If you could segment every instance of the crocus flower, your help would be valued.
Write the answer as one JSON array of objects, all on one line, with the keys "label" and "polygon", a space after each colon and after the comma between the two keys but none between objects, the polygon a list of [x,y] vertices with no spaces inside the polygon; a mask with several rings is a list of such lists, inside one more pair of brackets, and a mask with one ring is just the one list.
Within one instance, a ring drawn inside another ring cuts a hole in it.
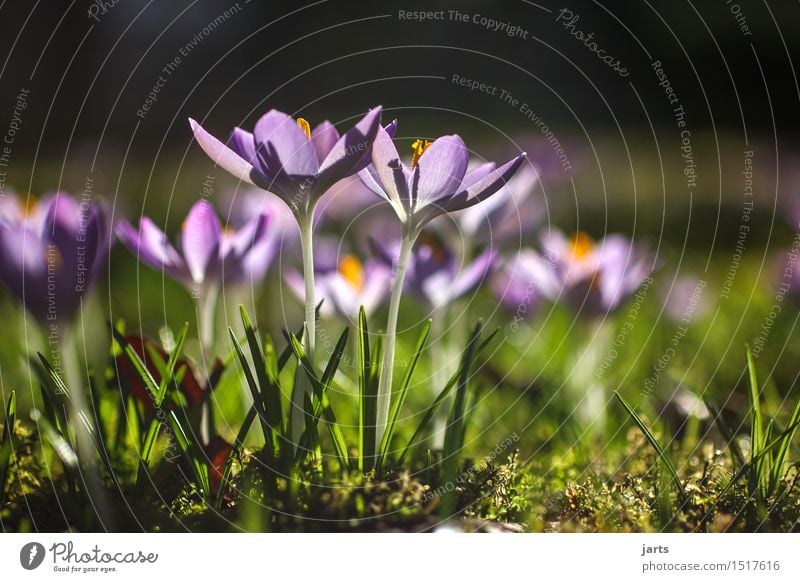
[{"label": "crocus flower", "polygon": [[[405,281],[405,290],[409,292],[435,310],[441,308],[472,291],[491,274],[497,253],[489,248],[466,266],[460,267],[452,248],[446,244],[445,240],[433,231],[426,230],[422,232],[410,258]],[[389,248],[373,238],[372,243],[378,257],[388,266],[396,265],[399,242]]]},{"label": "crocus flower", "polygon": [[491,288],[495,296],[501,301],[503,305],[515,314],[515,323],[532,315],[535,311],[543,297],[552,298],[558,296],[561,286],[558,276],[552,266],[539,253],[532,249],[525,248],[508,258],[502,260],[491,281]]},{"label": "crocus flower", "polygon": [[240,279],[248,273],[251,254],[258,250],[267,233],[268,217],[262,214],[254,218],[237,232],[225,232],[213,206],[205,200],[201,200],[192,207],[182,226],[180,252],[170,244],[165,234],[147,217],[141,217],[138,231],[128,221],[121,221],[117,228],[117,234],[124,245],[144,263],[183,284],[197,301],[200,312],[201,341],[205,347],[210,347],[213,337],[213,319],[219,285],[226,273],[230,273],[231,277]]},{"label": "crocus flower", "polygon": [[[325,316],[335,315],[353,322],[357,321],[359,309],[363,306],[366,314],[371,315],[387,298],[391,280],[391,270],[379,260],[369,260],[363,263],[353,254],[340,255],[335,269],[317,270],[316,281],[318,297],[322,299],[321,314]],[[288,286],[299,299],[304,300],[304,283],[301,275],[295,271],[290,271],[284,276]]]},{"label": "crocus flower", "polygon": [[69,325],[78,310],[82,298],[92,285],[107,255],[110,244],[109,223],[103,206],[86,201],[79,201],[65,193],[60,192],[27,206],[16,196],[7,194],[0,203],[0,278],[9,290],[38,322],[51,328]]},{"label": "crocus flower", "polygon": [[312,211],[315,203],[334,183],[353,174],[363,167],[362,162],[369,153],[380,123],[381,107],[376,107],[342,136],[334,125],[326,121],[312,129],[307,121],[301,118],[295,119],[280,111],[271,110],[259,119],[252,133],[236,127],[232,132],[227,145],[208,133],[193,119],[188,120],[198,143],[215,163],[241,180],[272,192],[282,198],[298,215]]},{"label": "crocus flower", "polygon": [[606,314],[616,309],[648,279],[654,267],[653,256],[622,235],[611,235],[596,243],[586,233],[579,233],[568,239],[561,232],[553,230],[543,237],[542,243],[545,259],[551,270],[537,282],[541,291],[551,299],[565,301],[574,308],[595,316]]},{"label": "crocus flower", "polygon": [[389,412],[399,306],[405,277],[414,243],[425,225],[440,215],[472,207],[498,191],[513,175],[525,159],[524,153],[498,168],[492,163],[482,164],[468,172],[468,149],[459,135],[442,136],[434,141],[418,140],[412,144],[413,154],[410,168],[403,163],[390,133],[379,127],[372,151],[372,164],[359,173],[366,186],[390,204],[402,225],[402,235],[391,295],[382,362],[377,392],[377,415],[376,448],[380,448]]},{"label": "crocus flower", "polygon": [[498,168],[492,163],[484,163],[467,172],[469,158],[467,147],[459,135],[442,136],[434,141],[418,140],[412,144],[413,155],[410,168],[403,163],[389,132],[379,127],[372,152],[372,163],[358,174],[366,186],[376,194],[389,202],[406,230],[418,234],[425,225],[439,215],[469,208],[484,200],[502,188],[515,173],[525,158],[525,154],[520,155]]}]

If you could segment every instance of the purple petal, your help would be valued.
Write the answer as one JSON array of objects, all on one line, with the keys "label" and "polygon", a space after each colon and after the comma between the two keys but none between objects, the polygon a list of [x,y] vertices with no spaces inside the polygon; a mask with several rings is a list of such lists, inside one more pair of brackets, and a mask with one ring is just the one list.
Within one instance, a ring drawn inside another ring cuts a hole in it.
[{"label": "purple petal", "polygon": [[318,160],[324,160],[329,154],[341,136],[333,124],[326,120],[314,127],[311,133],[311,139],[317,155]]},{"label": "purple petal", "polygon": [[252,133],[237,127],[232,130],[229,140],[230,149],[240,157],[249,163],[253,166],[257,166],[257,158],[254,138]]},{"label": "purple petal", "polygon": [[261,214],[251,220],[243,227],[234,233],[222,235],[220,253],[224,260],[230,257],[235,259],[239,259],[248,253],[254,246],[258,244],[266,237],[269,222],[269,218],[266,214]]},{"label": "purple petal", "polygon": [[190,118],[189,120],[190,126],[198,143],[215,164],[227,171],[240,180],[244,181],[251,184],[256,184],[252,178],[253,170],[253,165],[243,158],[232,149],[227,146],[202,128],[195,120]]},{"label": "purple petal", "polygon": [[264,174],[273,179],[287,176],[293,179],[315,178],[319,171],[319,163],[314,145],[298,125],[295,119],[284,113],[276,110],[271,110],[259,119],[254,130],[256,147]]},{"label": "purple petal", "polygon": [[193,281],[197,284],[203,283],[210,272],[217,266],[221,241],[221,225],[218,217],[212,205],[205,200],[201,200],[192,207],[182,227],[181,249]]},{"label": "purple petal", "polygon": [[359,303],[364,306],[365,311],[368,316],[372,314],[387,298],[389,294],[392,278],[392,271],[383,264],[375,261],[369,261],[364,265],[365,279],[365,285],[359,297]]},{"label": "purple petal", "polygon": [[468,266],[457,275],[448,294],[449,300],[454,300],[470,292],[479,286],[489,275],[492,271],[497,256],[495,251],[488,249],[480,255]]},{"label": "purple petal", "polygon": [[[396,210],[405,208],[404,201],[409,201],[408,181],[411,174],[402,163],[398,152],[391,137],[383,128],[379,128],[372,149],[372,165],[366,169],[375,183],[380,187],[377,193],[392,203]],[[371,187],[369,182],[364,179],[366,186]]]},{"label": "purple petal", "polygon": [[450,212],[467,208],[476,204],[487,198],[496,192],[506,184],[514,174],[526,158],[526,154],[523,153],[500,167],[474,182],[470,184],[463,184],[460,192],[454,195],[445,205],[446,211]]},{"label": "purple petal", "polygon": [[147,217],[141,217],[138,231],[129,223],[124,220],[119,221],[116,230],[119,239],[139,260],[156,270],[164,272],[171,277],[185,284],[190,283],[190,277],[188,269],[176,249],[169,243],[165,234]]},{"label": "purple petal", "polygon": [[469,160],[467,148],[460,136],[456,135],[451,135],[438,138],[430,145],[420,157],[412,175],[411,182],[413,191],[411,196],[416,202],[416,208],[421,208],[453,195],[462,183],[465,176]]},{"label": "purple petal", "polygon": [[317,191],[320,196],[336,182],[357,172],[361,167],[362,160],[368,160],[373,143],[380,128],[380,117],[383,109],[379,106],[370,111],[352,128],[345,133],[334,145],[320,166]]},{"label": "purple petal", "polygon": [[[0,278],[14,296],[40,322],[45,322],[47,315],[48,263],[52,264],[56,269],[58,265],[58,251],[29,229],[18,225],[0,227]],[[69,306],[62,310],[60,300],[58,304],[59,311],[55,312],[71,317],[67,310]],[[61,291],[60,284],[57,288],[52,291]],[[52,298],[54,302],[56,298],[54,294]]]},{"label": "purple petal", "polygon": [[603,306],[607,309],[615,309],[628,297],[633,294],[650,274],[651,270],[651,265],[646,254],[638,251],[631,242],[619,235],[611,235],[601,243],[599,251],[600,276],[598,282]]}]

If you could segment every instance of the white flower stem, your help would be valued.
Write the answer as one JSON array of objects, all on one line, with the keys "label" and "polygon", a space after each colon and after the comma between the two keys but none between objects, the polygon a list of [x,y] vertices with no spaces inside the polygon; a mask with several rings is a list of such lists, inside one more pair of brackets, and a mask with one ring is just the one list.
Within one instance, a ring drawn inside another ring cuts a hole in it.
[{"label": "white flower stem", "polygon": [[[316,313],[315,280],[313,246],[313,225],[314,207],[306,211],[305,216],[298,217],[305,289],[305,333],[303,337],[303,345],[305,353],[309,360],[313,365],[316,339]],[[298,443],[304,428],[304,395],[311,392],[311,383],[301,370],[297,375],[297,379],[292,396],[292,439]]]},{"label": "white flower stem", "polygon": [[216,309],[219,286],[215,284],[211,284],[200,294],[197,300],[199,335],[202,349],[204,353],[204,357],[209,356],[214,344]]},{"label": "white flower stem", "polygon": [[78,337],[73,333],[75,328],[59,329],[57,348],[62,367],[61,374],[69,392],[70,416],[69,421],[74,432],[80,464],[78,468],[93,510],[103,527],[111,527],[112,512],[107,500],[96,458],[97,452],[90,434],[81,417],[83,416],[93,423],[95,416],[88,404],[86,396],[86,385],[83,372],[85,366],[78,349]]},{"label": "white flower stem", "polygon": [[309,217],[301,222],[301,247],[303,264],[305,289],[305,321],[306,331],[304,345],[309,360],[313,362],[312,354],[315,350],[316,336],[316,313],[315,280],[313,248],[313,209]]},{"label": "white flower stem", "polygon": [[397,321],[404,282],[410,256],[416,238],[416,233],[410,232],[404,234],[402,241],[392,287],[387,324],[384,339],[384,349],[377,393],[376,448],[379,450],[387,424],[391,398],[393,373],[396,345]]}]

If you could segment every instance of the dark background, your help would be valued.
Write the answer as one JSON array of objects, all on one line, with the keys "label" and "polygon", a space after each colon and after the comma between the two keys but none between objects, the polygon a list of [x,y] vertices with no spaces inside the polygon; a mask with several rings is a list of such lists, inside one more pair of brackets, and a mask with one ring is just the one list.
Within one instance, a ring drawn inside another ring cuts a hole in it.
[{"label": "dark background", "polygon": [[[744,0],[737,3],[753,36],[744,36],[726,0],[534,3],[521,0],[490,2],[378,2],[331,0],[314,3],[239,1],[239,10],[203,39],[170,75],[144,120],[136,116],[164,67],[208,24],[236,3],[229,0],[119,1],[102,13],[92,1],[70,2],[4,2],[0,7],[1,81],[0,129],[10,117],[19,88],[30,88],[29,105],[15,143],[8,183],[39,193],[59,186],[80,191],[87,175],[95,180],[95,187],[137,209],[138,200],[159,185],[149,204],[178,195],[181,209],[193,202],[210,164],[192,141],[186,120],[191,115],[223,139],[233,125],[251,126],[271,106],[309,119],[313,124],[325,118],[344,124],[379,102],[387,109],[386,119],[399,116],[401,137],[430,136],[459,131],[479,156],[499,158],[524,148],[548,173],[544,185],[554,191],[573,179],[560,195],[604,214],[597,217],[603,228],[628,229],[636,197],[655,196],[658,212],[636,218],[665,235],[662,218],[671,205],[678,224],[685,222],[686,199],[678,136],[666,97],[649,65],[660,59],[687,113],[701,179],[692,203],[709,206],[715,222],[728,201],[738,213],[742,151],[755,147],[765,212],[778,207],[777,189],[795,189],[793,152],[799,121],[797,73],[800,3]],[[562,173],[552,150],[518,110],[494,97],[452,84],[453,73],[505,88],[540,114],[559,141],[567,146],[574,173]],[[528,30],[528,39],[512,38],[470,22],[437,21],[420,23],[398,20],[398,10],[456,10],[509,22]],[[594,33],[598,44],[630,69],[630,77],[622,79],[554,21],[557,11],[565,6],[581,17],[575,28]],[[689,236],[702,237],[708,229],[695,229]],[[621,213],[607,212],[616,203]]]}]

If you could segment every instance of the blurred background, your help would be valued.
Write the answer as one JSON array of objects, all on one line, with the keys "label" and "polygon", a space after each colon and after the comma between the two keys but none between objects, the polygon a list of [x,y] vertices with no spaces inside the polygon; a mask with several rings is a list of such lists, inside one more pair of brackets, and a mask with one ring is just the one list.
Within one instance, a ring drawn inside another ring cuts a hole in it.
[{"label": "blurred background", "polygon": [[[398,117],[401,140],[459,132],[477,157],[502,161],[524,149],[539,170],[544,213],[541,229],[584,230],[596,238],[618,231],[651,248],[660,267],[655,291],[647,295],[638,327],[610,374],[636,394],[676,327],[665,320],[664,307],[681,276],[707,281],[705,321],[698,315],[668,373],[658,376],[665,394],[672,394],[679,379],[729,397],[742,377],[744,343],[757,338],[775,300],[775,272],[797,229],[799,93],[796,64],[800,58],[800,4],[785,1],[629,2],[548,1],[375,2],[334,0],[304,3],[246,0],[77,1],[69,3],[0,3],[0,135],[10,125],[21,92],[27,95],[4,169],[4,189],[37,195],[58,189],[81,193],[88,185],[113,206],[115,218],[149,215],[171,235],[200,194],[207,176],[214,175],[213,203],[227,217],[235,181],[215,167],[193,142],[186,119],[193,116],[218,137],[237,125],[249,129],[263,112],[274,107],[317,123],[325,118],[345,127],[373,105],[383,104],[385,121]],[[194,306],[179,286],[140,265],[119,246],[110,257],[108,275],[98,288],[97,321],[125,319],[150,334],[194,318]],[[523,367],[533,335],[497,356],[501,379],[509,368],[512,390],[546,390],[548,377],[556,386],[568,363],[551,358],[573,324],[572,314],[545,308],[546,325],[528,322],[539,348]],[[784,394],[795,383],[796,309],[785,304],[762,355],[765,367],[779,379]],[[300,320],[301,306],[283,292],[276,272],[253,299],[262,320],[274,330]],[[5,383],[24,377],[18,355],[20,338],[11,333],[1,353]],[[472,314],[498,313],[497,300],[485,294],[470,302]],[[741,229],[747,179],[752,180],[753,212],[743,241]],[[1,310],[10,322],[18,318],[17,307],[3,299]],[[509,409],[505,399],[497,408],[526,417],[527,409]],[[721,293],[733,264],[735,274],[727,293]],[[339,216],[333,235],[350,226]],[[101,356],[107,338],[96,341]],[[435,13],[421,21],[416,12]]]}]

